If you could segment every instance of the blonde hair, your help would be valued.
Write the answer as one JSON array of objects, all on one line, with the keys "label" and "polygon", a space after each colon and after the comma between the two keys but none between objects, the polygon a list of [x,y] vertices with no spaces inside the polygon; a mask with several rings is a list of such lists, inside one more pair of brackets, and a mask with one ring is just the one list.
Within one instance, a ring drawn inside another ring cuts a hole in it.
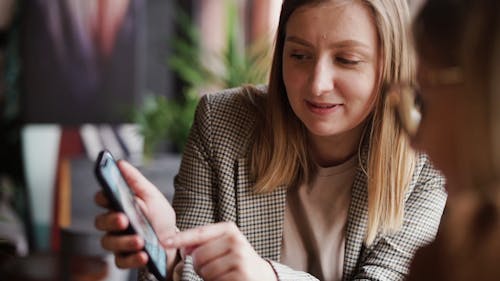
[{"label": "blonde hair", "polygon": [[[406,31],[409,18],[409,13],[406,1],[398,0],[358,0],[369,8],[374,17],[378,32],[380,47],[380,56],[383,62],[380,67],[380,87],[373,112],[369,117],[364,135],[360,141],[367,140],[369,151],[367,166],[363,168],[368,178],[368,226],[365,241],[368,245],[372,243],[378,232],[389,233],[399,230],[403,222],[404,206],[404,195],[413,174],[414,153],[411,149],[404,133],[400,131],[394,113],[384,97],[384,91],[393,82],[414,81],[414,60]],[[256,180],[255,191],[260,193],[271,192],[283,185],[293,186],[310,181],[314,174],[314,165],[308,149],[306,130],[289,105],[282,75],[282,55],[285,37],[286,24],[291,14],[300,6],[316,4],[333,0],[285,0],[282,6],[275,45],[267,97],[261,100],[265,109],[259,121],[264,129],[255,131],[255,142],[251,149],[250,162],[252,174]]]}]

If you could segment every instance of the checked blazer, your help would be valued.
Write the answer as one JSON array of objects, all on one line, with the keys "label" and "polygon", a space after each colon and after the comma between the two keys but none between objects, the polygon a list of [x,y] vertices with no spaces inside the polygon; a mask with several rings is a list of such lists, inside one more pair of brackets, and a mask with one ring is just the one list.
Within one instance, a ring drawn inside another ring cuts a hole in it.
[{"label": "checked blazer", "polygon": [[[257,252],[271,263],[280,280],[318,280],[306,272],[296,271],[279,263],[287,188],[283,185],[270,194],[255,194],[252,189],[253,183],[249,175],[248,152],[252,141],[252,131],[259,128],[252,108],[243,101],[243,88],[236,88],[204,96],[197,107],[195,119],[184,153],[179,173],[174,180],[175,192],[173,203],[177,216],[177,226],[182,230],[221,221],[234,221]],[[411,184],[406,194],[404,224],[402,230],[390,235],[379,235],[371,246],[366,247],[363,242],[367,224],[367,175],[359,168],[352,187],[352,197],[348,213],[343,274],[343,280],[402,280],[407,273],[410,261],[416,249],[433,240],[437,231],[446,200],[443,177],[431,165],[427,157],[421,153],[418,158]],[[182,280],[201,280],[194,271],[191,258],[187,256],[182,274]],[[362,164],[366,161],[367,147],[362,154]],[[140,279],[146,278],[145,274],[140,273]]]}]

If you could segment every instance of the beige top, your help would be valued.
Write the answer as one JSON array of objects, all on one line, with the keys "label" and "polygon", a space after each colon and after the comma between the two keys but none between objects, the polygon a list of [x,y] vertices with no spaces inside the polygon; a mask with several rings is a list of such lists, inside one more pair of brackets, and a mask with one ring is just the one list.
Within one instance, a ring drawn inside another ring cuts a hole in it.
[{"label": "beige top", "polygon": [[319,167],[317,175],[310,185],[306,184],[290,189],[287,195],[287,202],[285,211],[284,232],[281,251],[281,263],[287,265],[296,270],[308,272],[321,280],[330,281],[342,279],[342,275],[344,260],[345,230],[351,193],[351,189],[356,171],[358,161],[356,155],[349,160],[339,165],[325,168]]}]

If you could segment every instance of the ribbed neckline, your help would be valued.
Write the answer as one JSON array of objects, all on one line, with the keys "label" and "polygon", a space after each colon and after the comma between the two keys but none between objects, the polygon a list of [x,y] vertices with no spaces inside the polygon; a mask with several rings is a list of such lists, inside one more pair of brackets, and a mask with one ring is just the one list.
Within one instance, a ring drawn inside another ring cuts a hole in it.
[{"label": "ribbed neckline", "polygon": [[353,169],[358,163],[358,154],[354,154],[353,156],[344,162],[340,164],[334,166],[326,167],[322,167],[316,164],[317,168],[317,176],[321,177],[325,177],[335,175],[337,175]]}]

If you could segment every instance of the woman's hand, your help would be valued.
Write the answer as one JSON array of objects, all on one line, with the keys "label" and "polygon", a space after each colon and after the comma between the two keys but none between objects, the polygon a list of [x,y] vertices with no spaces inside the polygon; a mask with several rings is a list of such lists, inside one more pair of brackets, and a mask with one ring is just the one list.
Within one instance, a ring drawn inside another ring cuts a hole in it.
[{"label": "woman's hand", "polygon": [[191,255],[193,259],[194,267],[197,274],[207,281],[218,280],[216,281],[231,280],[277,280],[276,276],[270,264],[258,255],[234,223],[230,222],[223,222],[192,229],[179,233],[165,241],[165,246],[171,248],[185,248],[185,255]]},{"label": "woman's hand", "polygon": [[[175,234],[176,230],[175,221],[176,221],[175,212],[162,193],[137,170],[131,165],[125,161],[118,161],[118,166],[126,181],[136,195],[136,199],[142,210],[152,225],[161,242]],[[125,231],[129,224],[129,220],[123,213],[110,210],[108,212],[98,215],[95,220],[95,225],[98,230],[106,231],[106,233],[101,240],[102,247],[114,253],[116,265],[120,268],[136,268],[145,266],[148,260],[146,253],[142,250],[144,246],[144,239],[136,235],[116,235],[116,232]],[[95,194],[95,202],[100,206],[109,209],[109,202],[102,191]],[[171,272],[177,251],[174,249],[167,252],[168,257],[168,272]]]}]

